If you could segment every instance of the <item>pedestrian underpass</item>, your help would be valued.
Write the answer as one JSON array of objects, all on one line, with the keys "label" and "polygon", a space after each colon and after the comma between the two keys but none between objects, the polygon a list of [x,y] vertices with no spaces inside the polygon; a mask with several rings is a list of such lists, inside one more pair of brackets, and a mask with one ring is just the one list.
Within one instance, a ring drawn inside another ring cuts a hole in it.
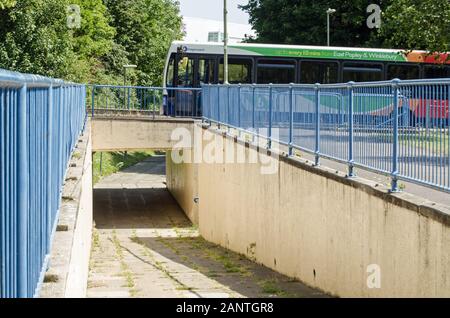
[{"label": "pedestrian underpass", "polygon": [[294,279],[284,276],[256,263],[245,257],[208,242],[201,237],[197,226],[192,224],[167,189],[165,169],[166,160],[165,156],[155,156],[113,175],[104,178],[94,186],[94,228],[87,293],[87,297],[119,297],[192,298],[267,297],[327,297],[324,293],[308,287]]},{"label": "pedestrian underpass", "polygon": [[[39,76],[0,70],[0,207],[0,297],[324,297],[328,295],[347,297],[450,297],[450,209],[449,202],[450,180],[449,79],[306,85],[294,84],[204,85],[200,88],[166,88],[99,85],[87,86]],[[102,179],[92,188],[93,153],[101,151],[129,151],[164,150],[166,155],[156,155]]]}]

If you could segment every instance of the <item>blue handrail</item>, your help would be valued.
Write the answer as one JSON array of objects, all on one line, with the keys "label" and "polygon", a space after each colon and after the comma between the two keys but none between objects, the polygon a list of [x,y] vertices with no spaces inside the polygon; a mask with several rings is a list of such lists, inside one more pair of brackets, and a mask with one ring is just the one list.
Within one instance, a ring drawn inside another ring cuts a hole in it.
[{"label": "blue handrail", "polygon": [[[294,148],[315,155],[315,164],[319,166],[321,158],[330,159],[347,165],[349,178],[355,175],[354,167],[358,167],[370,170],[390,176],[392,180],[391,191],[399,191],[399,179],[428,186],[450,193],[450,140],[449,131],[450,79],[429,79],[423,80],[402,81],[398,80],[378,82],[315,85],[307,84],[202,85],[202,106],[203,120],[222,126],[226,126],[267,138],[269,149],[274,142],[287,147],[289,156],[294,155]],[[232,98],[227,108],[223,108],[223,101],[226,91]],[[278,139],[273,138],[275,129],[278,129]]]},{"label": "blue handrail", "polygon": [[84,125],[86,115],[85,106],[86,86],[35,75],[17,73],[0,69],[0,210],[0,298],[31,297],[36,295],[45,273],[49,257],[52,236],[55,230],[61,199],[61,191],[69,159]]}]

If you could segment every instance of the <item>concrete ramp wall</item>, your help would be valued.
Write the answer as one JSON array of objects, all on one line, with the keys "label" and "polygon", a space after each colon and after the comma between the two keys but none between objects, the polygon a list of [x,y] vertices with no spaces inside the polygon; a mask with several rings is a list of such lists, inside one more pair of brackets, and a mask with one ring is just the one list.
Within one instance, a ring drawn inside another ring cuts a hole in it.
[{"label": "concrete ramp wall", "polygon": [[[188,218],[190,219],[193,224],[199,224],[199,219],[198,210],[199,206],[196,202],[198,197],[198,164],[173,164],[171,156],[172,152],[169,151],[166,156],[166,176],[167,187],[169,188],[172,195],[182,208]],[[185,150],[189,152],[193,150]]]},{"label": "concrete ramp wall", "polygon": [[[405,194],[389,194],[387,188],[358,178],[351,179],[325,168],[317,168],[299,159],[292,159],[281,156],[276,162],[276,172],[271,174],[261,174],[263,163],[220,163],[176,164],[171,160],[169,151],[167,161],[168,187],[188,215],[196,211],[201,234],[206,239],[249,257],[266,266],[334,295],[348,297],[450,297],[450,207],[435,205]],[[251,162],[259,154],[256,148],[243,142],[230,140],[234,145],[234,153],[245,153],[245,162]],[[230,150],[222,133],[216,133],[216,140],[222,139],[215,150],[226,155]],[[263,159],[275,154],[262,150]],[[193,201],[198,197],[198,205]]]}]

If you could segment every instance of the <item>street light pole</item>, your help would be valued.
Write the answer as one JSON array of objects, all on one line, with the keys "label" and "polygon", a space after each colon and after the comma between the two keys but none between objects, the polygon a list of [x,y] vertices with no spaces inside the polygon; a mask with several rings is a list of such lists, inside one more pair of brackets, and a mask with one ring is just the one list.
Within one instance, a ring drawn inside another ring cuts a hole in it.
[{"label": "street light pole", "polygon": [[124,71],[124,86],[127,86],[127,80],[126,75],[127,69],[133,69],[137,68],[137,65],[123,65]]},{"label": "street light pole", "polygon": [[228,34],[227,17],[228,13],[227,8],[227,0],[224,0],[224,84],[228,84],[229,83],[228,64]]},{"label": "street light pole", "polygon": [[334,9],[329,8],[326,12],[327,14],[327,46],[330,46],[330,15],[336,12],[336,10]]},{"label": "street light pole", "polygon": [[128,100],[129,98],[129,88],[128,91],[126,87],[127,85],[127,69],[133,69],[137,68],[137,65],[123,65],[124,71],[124,107],[126,107],[126,100],[127,90],[128,92]]}]

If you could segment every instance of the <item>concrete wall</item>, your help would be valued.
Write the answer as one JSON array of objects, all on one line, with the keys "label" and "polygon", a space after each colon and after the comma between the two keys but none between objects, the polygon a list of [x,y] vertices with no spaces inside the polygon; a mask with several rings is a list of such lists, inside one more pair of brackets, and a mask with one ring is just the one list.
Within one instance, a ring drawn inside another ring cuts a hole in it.
[{"label": "concrete wall", "polygon": [[173,132],[177,129],[188,131],[192,136],[193,123],[193,119],[159,119],[132,117],[128,118],[124,117],[119,118],[115,117],[103,117],[97,116],[92,119],[92,151],[120,151],[143,150],[152,150],[150,149],[161,150],[172,149],[177,142],[171,138]]},{"label": "concrete wall", "polygon": [[[198,224],[199,220],[198,215],[198,204],[195,202],[198,197],[198,165],[194,164],[180,164],[178,165],[172,164],[172,151],[168,151],[166,154],[166,171],[167,179],[166,177],[167,186],[173,196],[182,208],[185,213],[194,224]],[[185,151],[191,151],[190,149]]]},{"label": "concrete wall", "polygon": [[[247,256],[266,266],[334,295],[346,297],[450,297],[450,209],[404,194],[391,195],[383,186],[359,179],[348,179],[334,171],[313,167],[300,160],[281,157],[277,164],[278,168],[275,174],[261,175],[261,163],[233,164],[198,164],[197,182],[192,177],[192,164],[176,165],[168,159],[168,185],[181,206],[188,212],[193,208],[189,196],[198,191],[199,202],[198,215],[200,232],[205,239]],[[256,155],[257,149],[238,141],[235,150],[243,151],[247,162]],[[367,280],[376,284],[378,280],[372,280],[379,269],[381,288],[368,288]],[[229,150],[223,147],[226,143],[222,143],[218,151],[226,154]]]},{"label": "concrete wall", "polygon": [[60,208],[59,217],[55,234],[53,239],[50,257],[50,265],[39,293],[39,297],[46,298],[82,298],[86,297],[93,224],[92,183],[92,151],[90,122],[88,122],[83,136],[81,136],[70,162],[62,194],[62,204]]}]

